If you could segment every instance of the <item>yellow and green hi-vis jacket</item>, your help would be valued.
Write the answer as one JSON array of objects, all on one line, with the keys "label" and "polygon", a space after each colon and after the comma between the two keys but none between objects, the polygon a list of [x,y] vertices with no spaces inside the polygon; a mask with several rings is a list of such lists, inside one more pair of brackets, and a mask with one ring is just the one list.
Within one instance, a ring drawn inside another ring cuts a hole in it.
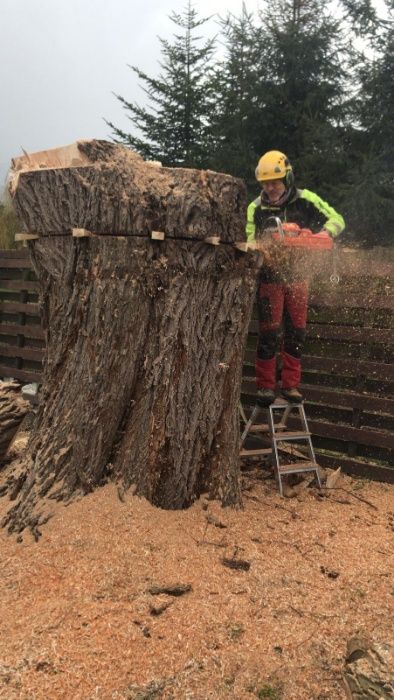
[{"label": "yellow and green hi-vis jacket", "polygon": [[324,228],[334,237],[338,236],[345,227],[344,219],[335,209],[313,192],[306,189],[298,189],[293,187],[285,201],[282,205],[278,206],[269,203],[264,197],[263,193],[248,205],[246,231],[248,241],[252,241],[257,235],[263,231],[269,218],[273,216],[279,217],[282,222],[295,223],[302,228],[310,228],[315,234]]}]

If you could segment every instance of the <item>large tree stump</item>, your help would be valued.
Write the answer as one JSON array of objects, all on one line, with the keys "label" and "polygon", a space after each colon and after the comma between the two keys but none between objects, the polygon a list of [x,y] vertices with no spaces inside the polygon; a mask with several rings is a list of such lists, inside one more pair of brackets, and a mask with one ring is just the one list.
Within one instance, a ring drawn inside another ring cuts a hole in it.
[{"label": "large tree stump", "polygon": [[[70,499],[113,478],[162,508],[187,508],[203,491],[227,504],[240,504],[238,407],[244,346],[253,300],[256,272],[256,257],[239,252],[233,243],[244,239],[246,201],[244,183],[224,174],[182,169],[167,169],[146,162],[127,149],[105,142],[81,142],[73,153],[72,168],[63,162],[52,167],[51,153],[44,156],[45,169],[39,169],[41,155],[15,161],[12,185],[15,207],[27,231],[36,232],[39,238],[28,243],[40,285],[43,322],[48,338],[41,403],[30,442],[31,464],[17,503],[5,519],[10,531],[20,531],[27,525],[36,527],[49,499]],[[73,238],[69,232],[77,227],[97,234],[92,237]],[[223,243],[214,247],[203,239],[218,235]],[[166,233],[163,241],[150,240],[152,230]]]},{"label": "large tree stump", "polygon": [[394,646],[389,643],[376,642],[372,643],[364,639],[352,638],[348,641],[347,656],[344,671],[344,678],[346,693],[349,700],[394,700]]},{"label": "large tree stump", "polygon": [[0,381],[0,467],[1,467],[9,447],[15,436],[23,419],[29,410],[30,406],[28,402],[22,397],[19,385],[15,382],[4,382]]}]

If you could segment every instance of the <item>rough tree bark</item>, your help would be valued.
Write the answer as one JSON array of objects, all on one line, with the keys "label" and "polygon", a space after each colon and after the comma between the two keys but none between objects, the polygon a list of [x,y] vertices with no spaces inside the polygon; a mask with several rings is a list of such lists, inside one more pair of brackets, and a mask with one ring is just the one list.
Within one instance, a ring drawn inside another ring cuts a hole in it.
[{"label": "rough tree bark", "polygon": [[[74,160],[71,167],[32,169],[33,161],[16,161],[12,185],[15,207],[27,231],[39,233],[39,239],[28,244],[40,284],[42,315],[47,337],[47,346],[41,404],[30,442],[28,472],[18,499],[3,523],[17,533],[29,525],[34,531],[47,518],[50,499],[68,500],[113,478],[163,508],[187,508],[203,491],[227,504],[240,504],[238,448],[239,444],[238,410],[243,352],[253,300],[256,272],[256,257],[239,252],[232,243],[244,240],[245,190],[242,182],[224,174],[182,169],[166,169],[146,162],[127,149],[102,141],[78,143],[83,163]],[[69,234],[74,227],[96,232],[94,237],[75,239]],[[152,241],[149,237],[153,230],[165,232],[165,241]],[[215,234],[223,241],[218,247],[202,242]]]},{"label": "rough tree bark", "polygon": [[354,637],[347,642],[347,656],[343,675],[346,693],[348,700],[392,700],[394,696],[394,645],[387,643],[367,640]]},{"label": "rough tree bark", "polygon": [[0,382],[0,467],[3,462],[9,447],[22,421],[30,407],[28,402],[22,397],[19,385],[14,382]]}]

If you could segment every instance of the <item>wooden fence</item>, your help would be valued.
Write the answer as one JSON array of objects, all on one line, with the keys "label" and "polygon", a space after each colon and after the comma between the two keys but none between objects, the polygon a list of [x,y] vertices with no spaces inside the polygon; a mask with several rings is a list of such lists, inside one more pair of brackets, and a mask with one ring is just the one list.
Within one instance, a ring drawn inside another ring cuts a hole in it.
[{"label": "wooden fence", "polygon": [[[338,262],[339,285],[330,283],[331,261],[327,260],[327,267],[313,280],[308,317],[308,335],[302,364],[303,372],[303,390],[310,429],[320,465],[334,467],[340,466],[347,472],[394,482],[394,262],[391,258],[392,250],[343,251]],[[255,402],[254,363],[258,324],[254,318],[251,325],[245,359],[243,387],[243,404],[249,406]]]},{"label": "wooden fence", "polygon": [[[316,277],[311,294],[308,322],[308,337],[303,363],[303,391],[306,398],[306,409],[319,463],[331,467],[342,466],[343,470],[363,476],[394,482],[394,261],[388,260],[388,251],[342,253],[338,271],[341,279],[339,286],[334,286],[329,282],[330,266]],[[18,251],[0,251],[0,377],[12,376],[23,382],[40,381],[41,365],[45,345],[43,332],[40,326],[37,285],[26,248]],[[246,348],[242,394],[243,404],[247,411],[255,402],[254,363],[258,321],[253,318]]]},{"label": "wooden fence", "polygon": [[42,360],[45,344],[43,331],[40,324],[38,297],[38,284],[33,273],[27,248],[15,251],[0,251],[0,377],[13,377],[25,383],[32,382],[41,382]]}]

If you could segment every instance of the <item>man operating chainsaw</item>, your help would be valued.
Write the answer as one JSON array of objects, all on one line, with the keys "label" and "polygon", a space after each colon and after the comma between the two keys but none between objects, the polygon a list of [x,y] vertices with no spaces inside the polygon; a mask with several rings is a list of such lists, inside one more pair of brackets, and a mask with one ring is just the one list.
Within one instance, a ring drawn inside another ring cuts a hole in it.
[{"label": "man operating chainsaw", "polygon": [[[303,398],[299,388],[301,377],[301,356],[306,333],[308,294],[308,285],[306,272],[293,263],[291,267],[278,265],[273,262],[263,265],[260,273],[258,295],[259,334],[255,367],[259,404],[268,405],[275,400],[276,376],[276,354],[279,349],[280,329],[283,324],[281,391],[284,398],[293,403],[301,403]],[[343,217],[316,194],[308,190],[296,188],[292,167],[286,155],[278,151],[269,151],[260,158],[255,172],[262,189],[261,195],[248,206],[246,233],[249,242],[261,237],[272,224],[273,218],[278,218],[284,225],[297,224],[302,229],[309,229],[313,232],[337,237],[345,227]]]}]

